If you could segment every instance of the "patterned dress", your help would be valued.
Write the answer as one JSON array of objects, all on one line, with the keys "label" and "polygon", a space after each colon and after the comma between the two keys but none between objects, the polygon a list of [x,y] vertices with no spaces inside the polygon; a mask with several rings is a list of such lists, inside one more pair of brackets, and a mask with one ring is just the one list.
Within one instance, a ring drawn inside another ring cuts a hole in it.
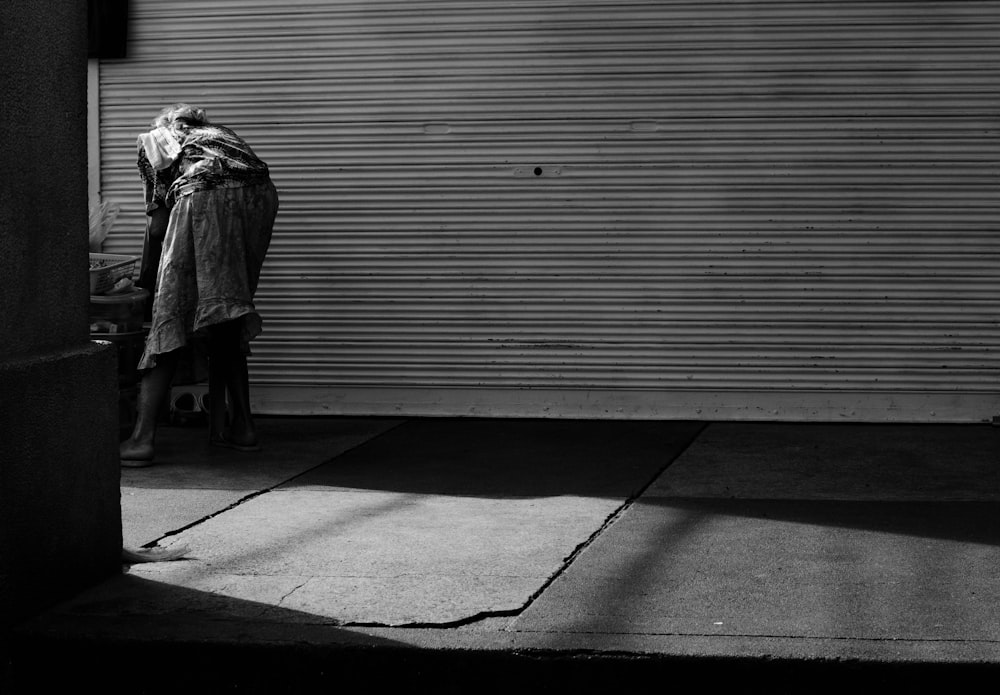
[{"label": "patterned dress", "polygon": [[139,370],[155,367],[156,356],[184,347],[191,337],[211,325],[233,320],[241,320],[245,344],[261,333],[261,320],[253,302],[264,258],[269,245],[278,205],[277,193],[269,177],[267,165],[230,129],[215,125],[193,126],[175,132],[182,152],[169,168],[157,171],[150,164],[141,142],[138,148],[138,168],[143,183],[147,214],[161,207],[169,209],[169,221],[158,263],[151,324]]}]

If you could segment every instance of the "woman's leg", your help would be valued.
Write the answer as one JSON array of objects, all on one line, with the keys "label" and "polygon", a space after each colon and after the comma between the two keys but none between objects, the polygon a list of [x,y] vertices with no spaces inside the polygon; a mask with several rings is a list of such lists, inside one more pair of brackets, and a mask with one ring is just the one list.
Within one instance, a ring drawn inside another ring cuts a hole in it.
[{"label": "woman's leg", "polygon": [[228,427],[227,384],[227,376],[225,366],[225,357],[216,355],[214,341],[216,335],[210,335],[209,342],[209,388],[208,392],[209,410],[209,423],[210,439],[216,439],[224,435]]},{"label": "woman's leg", "polygon": [[[210,339],[210,393],[212,386],[214,373],[216,382],[223,380],[228,397],[229,431],[224,433],[222,429],[213,429],[213,436],[218,438],[221,434],[230,443],[242,447],[255,447],[259,444],[250,406],[248,370],[246,357],[243,352],[241,342],[243,325],[242,318],[209,327]],[[217,415],[215,394],[211,393],[212,427],[225,422],[225,411]]]},{"label": "woman's leg", "polygon": [[124,466],[152,462],[156,428],[159,412],[172,383],[177,364],[177,354],[173,352],[157,355],[155,366],[144,374],[141,383],[138,402],[136,423],[131,436],[120,444],[120,456]]}]

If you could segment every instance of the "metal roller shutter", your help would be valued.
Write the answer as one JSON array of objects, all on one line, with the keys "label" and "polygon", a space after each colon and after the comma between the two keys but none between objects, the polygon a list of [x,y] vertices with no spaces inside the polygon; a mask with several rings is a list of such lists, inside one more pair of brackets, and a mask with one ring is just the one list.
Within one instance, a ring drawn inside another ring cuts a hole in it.
[{"label": "metal roller shutter", "polygon": [[107,250],[137,251],[143,223],[134,162],[134,139],[162,104],[191,101],[242,134],[272,167],[283,205],[257,300],[266,324],[251,364],[256,406],[261,412],[976,421],[997,414],[1000,272],[997,115],[1000,107],[1000,1],[735,1],[431,0],[384,1],[132,0],[128,59],[100,63],[102,192],[124,207]]}]

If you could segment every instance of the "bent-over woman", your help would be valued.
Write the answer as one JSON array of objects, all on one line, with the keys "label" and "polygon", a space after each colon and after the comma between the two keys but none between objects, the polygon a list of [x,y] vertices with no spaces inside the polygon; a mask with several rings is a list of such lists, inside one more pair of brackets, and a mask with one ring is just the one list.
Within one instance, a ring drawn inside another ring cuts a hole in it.
[{"label": "bent-over woman", "polygon": [[160,407],[169,392],[181,350],[195,334],[207,336],[209,360],[209,443],[250,452],[260,448],[250,408],[247,360],[249,341],[261,333],[261,320],[253,302],[278,207],[278,198],[266,164],[256,156],[248,144],[230,129],[210,123],[203,109],[179,103],[163,110],[152,124],[153,130],[138,137],[138,166],[145,193],[147,232],[142,274],[155,276],[150,329],[139,365],[142,376],[137,418],[132,434],[119,446],[122,466],[147,466],[153,463],[155,431]]}]

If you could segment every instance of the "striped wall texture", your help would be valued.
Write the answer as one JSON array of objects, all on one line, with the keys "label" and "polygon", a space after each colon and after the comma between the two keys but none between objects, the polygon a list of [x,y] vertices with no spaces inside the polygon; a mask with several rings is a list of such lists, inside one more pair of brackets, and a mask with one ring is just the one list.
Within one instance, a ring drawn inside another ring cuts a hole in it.
[{"label": "striped wall texture", "polygon": [[254,345],[252,372],[257,408],[269,412],[379,414],[979,421],[998,415],[1000,326],[1000,1],[749,1],[425,0],[387,1],[133,0],[128,59],[100,63],[101,190],[123,208],[106,251],[138,252],[144,225],[134,141],[161,106],[179,100],[202,105],[213,120],[237,129],[271,167],[282,205],[258,297],[266,332]]}]

